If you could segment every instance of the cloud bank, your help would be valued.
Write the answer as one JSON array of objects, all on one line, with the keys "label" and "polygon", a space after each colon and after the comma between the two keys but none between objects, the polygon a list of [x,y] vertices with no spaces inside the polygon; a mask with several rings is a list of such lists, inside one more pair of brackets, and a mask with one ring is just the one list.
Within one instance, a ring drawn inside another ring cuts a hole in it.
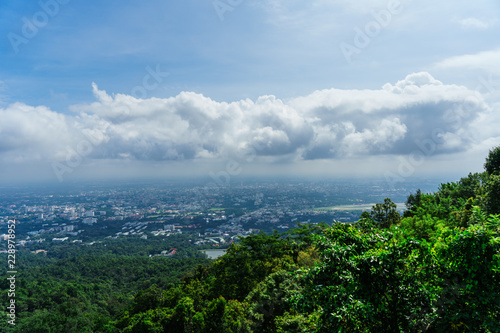
[{"label": "cloud bank", "polygon": [[229,103],[216,101],[197,93],[183,92],[174,97],[163,99],[157,98],[139,99],[123,94],[111,95],[92,84],[96,102],[72,106],[70,114],[61,114],[44,107],[35,107],[17,103],[0,110],[0,161],[4,164],[37,162],[41,161],[67,163],[79,155],[87,160],[142,161],[214,161],[228,159],[245,159],[265,163],[293,163],[298,161],[337,160],[374,156],[410,154],[421,143],[432,138],[437,144],[436,155],[467,151],[492,138],[495,132],[492,107],[485,102],[479,93],[462,86],[444,84],[425,72],[411,74],[394,84],[389,83],[377,90],[350,90],[326,89],[287,101],[280,100],[274,96],[263,96],[254,101],[248,99]]}]

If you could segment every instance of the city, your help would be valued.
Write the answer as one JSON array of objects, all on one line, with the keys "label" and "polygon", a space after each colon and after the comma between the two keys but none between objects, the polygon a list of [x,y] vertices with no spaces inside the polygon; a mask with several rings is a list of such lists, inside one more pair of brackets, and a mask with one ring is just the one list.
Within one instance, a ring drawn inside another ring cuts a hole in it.
[{"label": "city", "polygon": [[[29,247],[36,244],[37,251],[44,253],[43,243],[73,243],[77,245],[89,245],[106,240],[131,237],[144,239],[153,238],[164,239],[173,235],[184,235],[194,245],[201,249],[226,248],[240,237],[260,232],[286,231],[298,224],[323,222],[330,224],[335,221],[348,223],[355,222],[363,211],[370,210],[372,205],[389,197],[398,204],[398,210],[402,211],[407,196],[418,188],[432,189],[432,181],[419,181],[397,189],[390,189],[381,181],[354,181],[340,180],[323,182],[307,180],[299,181],[244,179],[237,184],[216,188],[207,195],[200,195],[203,183],[184,184],[180,183],[150,184],[138,183],[99,185],[77,185],[72,188],[47,188],[25,192],[20,189],[5,189],[1,192],[0,217],[0,239],[7,241],[7,220],[16,220],[17,245]],[[6,242],[2,242],[2,251],[6,250]]]}]

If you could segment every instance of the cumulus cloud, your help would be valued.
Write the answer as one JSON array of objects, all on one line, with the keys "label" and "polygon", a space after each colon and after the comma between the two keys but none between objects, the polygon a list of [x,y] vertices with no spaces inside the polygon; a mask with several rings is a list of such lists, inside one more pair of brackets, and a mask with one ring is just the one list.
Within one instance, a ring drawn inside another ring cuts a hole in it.
[{"label": "cumulus cloud", "polygon": [[[451,133],[460,134],[461,146],[442,144],[439,153],[465,150],[473,142],[469,134],[474,131],[470,125],[472,120],[488,110],[488,106],[478,94],[464,87],[453,85],[445,85],[427,73],[415,73],[394,84],[385,84],[381,90],[352,90],[348,91],[335,89],[318,91],[308,96],[295,99],[290,103],[293,107],[304,111],[314,126],[316,135],[315,140],[319,146],[311,145],[305,155],[320,158],[320,150],[325,154],[321,157],[328,158],[334,150],[342,155],[369,154],[407,154],[414,150],[419,143],[440,134],[440,141],[446,141],[444,137]],[[327,145],[325,133],[333,133],[330,143]]]},{"label": "cumulus cloud", "polygon": [[337,160],[362,156],[409,154],[422,142],[429,139],[438,140],[439,146],[435,154],[463,151],[485,140],[477,131],[477,126],[493,126],[486,120],[492,113],[491,107],[476,93],[461,86],[443,84],[426,72],[410,74],[404,79],[393,84],[387,84],[377,90],[347,90],[331,89],[319,91],[286,102],[273,96],[263,96],[254,101],[248,99],[229,103],[215,101],[200,94],[183,92],[174,97],[163,99],[158,98],[140,99],[124,94],[111,95],[92,84],[96,102],[72,106],[73,115],[64,115],[42,107],[34,107],[17,103],[0,110],[0,159],[20,161],[41,160],[64,161],[75,154],[83,155],[89,160],[185,161],[190,160],[214,160],[232,158],[268,161],[333,159]]},{"label": "cumulus cloud", "polygon": [[3,160],[15,162],[35,161],[49,159],[57,159],[62,157],[65,149],[74,142],[73,131],[74,127],[74,123],[72,119],[61,114],[52,111],[45,107],[34,107],[19,103],[15,103],[4,109],[0,109],[0,155]]}]

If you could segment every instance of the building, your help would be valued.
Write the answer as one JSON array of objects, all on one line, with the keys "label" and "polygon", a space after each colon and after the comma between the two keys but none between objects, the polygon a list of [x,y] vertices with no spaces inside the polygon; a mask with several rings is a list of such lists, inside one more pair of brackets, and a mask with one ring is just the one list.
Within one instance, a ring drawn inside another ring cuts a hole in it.
[{"label": "building", "polygon": [[96,223],[97,223],[97,218],[84,218],[82,221],[82,223],[90,225]]},{"label": "building", "polygon": [[66,232],[72,232],[74,230],[75,226],[73,225],[65,225],[67,226],[63,226],[63,231]]}]

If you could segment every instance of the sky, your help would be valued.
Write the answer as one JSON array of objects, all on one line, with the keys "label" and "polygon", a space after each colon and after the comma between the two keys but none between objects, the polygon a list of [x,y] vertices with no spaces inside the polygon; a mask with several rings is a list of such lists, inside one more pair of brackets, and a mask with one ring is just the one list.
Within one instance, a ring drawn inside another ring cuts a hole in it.
[{"label": "sky", "polygon": [[389,185],[398,185],[413,177],[458,177],[482,170],[488,150],[500,144],[500,2],[493,0],[462,1],[362,0],[355,1],[333,0],[184,0],[180,1],[94,0],[1,1],[0,2],[0,184],[12,181],[47,181],[57,183],[73,180],[181,177],[205,177],[220,185],[244,175],[317,175],[328,177],[372,177],[385,179]]}]

